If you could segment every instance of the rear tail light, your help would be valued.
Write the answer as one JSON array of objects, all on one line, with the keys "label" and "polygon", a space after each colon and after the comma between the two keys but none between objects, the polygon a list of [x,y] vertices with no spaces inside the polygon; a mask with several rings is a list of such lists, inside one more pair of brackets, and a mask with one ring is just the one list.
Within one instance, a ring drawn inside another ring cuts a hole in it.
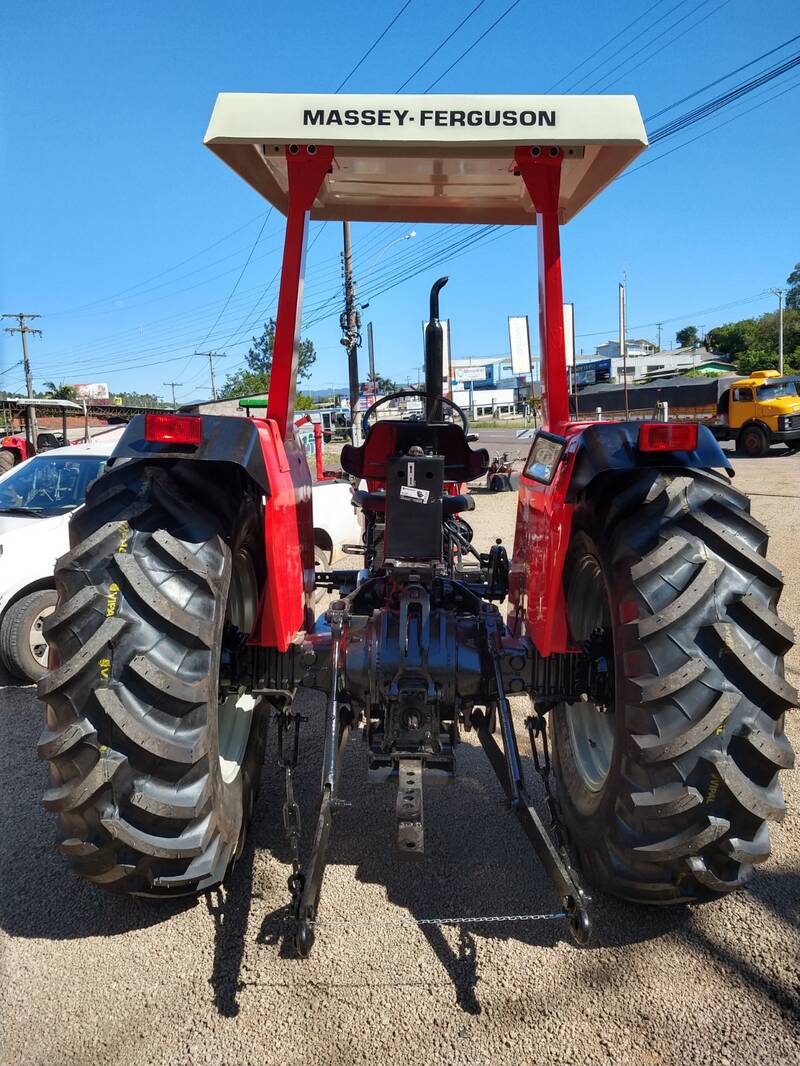
[{"label": "rear tail light", "polygon": [[675,424],[665,423],[644,423],[639,428],[638,446],[641,451],[692,451],[696,449],[698,438],[698,427],[696,423]]},{"label": "rear tail light", "polygon": [[145,419],[145,440],[153,442],[199,445],[202,439],[201,418],[196,416],[171,415],[167,414],[146,414]]}]

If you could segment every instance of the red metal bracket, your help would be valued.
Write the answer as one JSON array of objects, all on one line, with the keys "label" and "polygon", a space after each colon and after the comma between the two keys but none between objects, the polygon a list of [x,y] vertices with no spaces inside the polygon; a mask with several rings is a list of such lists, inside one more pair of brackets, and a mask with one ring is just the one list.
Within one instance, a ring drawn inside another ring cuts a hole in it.
[{"label": "red metal bracket", "polygon": [[543,428],[560,433],[569,420],[568,386],[565,347],[559,225],[559,196],[563,151],[555,146],[543,147],[518,147],[515,151],[515,168],[522,178],[537,213],[539,269],[539,303]]},{"label": "red metal bracket", "polygon": [[286,148],[288,179],[288,209],[267,412],[267,418],[276,420],[284,440],[292,433],[299,351],[306,246],[311,207],[333,162],[333,148],[329,146],[291,145]]}]

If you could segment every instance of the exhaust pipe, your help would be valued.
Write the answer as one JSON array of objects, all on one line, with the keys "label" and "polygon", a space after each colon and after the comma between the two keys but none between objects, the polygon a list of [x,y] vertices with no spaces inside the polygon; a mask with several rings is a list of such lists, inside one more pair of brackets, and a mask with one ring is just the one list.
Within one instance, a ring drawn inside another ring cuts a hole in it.
[{"label": "exhaust pipe", "polygon": [[439,279],[433,284],[430,294],[430,303],[429,320],[425,332],[425,390],[427,394],[427,402],[426,416],[428,422],[442,422],[443,368],[443,328],[439,319],[439,293],[449,280],[446,276]]}]

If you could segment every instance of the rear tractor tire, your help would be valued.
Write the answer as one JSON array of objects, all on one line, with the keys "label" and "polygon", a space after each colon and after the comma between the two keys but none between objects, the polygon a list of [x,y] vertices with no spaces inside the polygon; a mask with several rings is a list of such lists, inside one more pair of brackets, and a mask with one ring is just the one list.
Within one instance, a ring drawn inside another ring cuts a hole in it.
[{"label": "rear tractor tire", "polygon": [[73,549],[57,562],[58,605],[45,627],[51,650],[51,672],[39,682],[39,697],[46,702],[46,726],[38,751],[49,763],[51,783],[43,805],[59,814],[63,836],[57,847],[83,878],[118,892],[170,897],[197,893],[218,885],[241,852],[263,758],[267,719],[252,696],[242,691],[222,699],[220,684],[223,632],[250,632],[263,579],[263,523],[259,496],[228,475],[216,477],[211,465],[166,461],[156,464],[127,463],[98,480],[71,526]]},{"label": "rear tractor tire", "polygon": [[598,627],[609,628],[613,639],[614,696],[604,713],[592,704],[561,705],[552,712],[551,722],[558,801],[579,864],[590,882],[618,897],[645,903],[700,902],[717,898],[744,884],[770,853],[768,822],[781,819],[785,810],[778,772],[793,765],[794,755],[784,731],[784,712],[797,702],[797,692],[784,680],[783,656],[793,643],[793,632],[775,613],[783,578],[766,558],[767,532],[749,513],[749,501],[723,478],[708,472],[643,470],[624,476],[610,475],[590,488],[576,509],[573,533],[564,571],[568,618],[573,638],[582,642]]}]

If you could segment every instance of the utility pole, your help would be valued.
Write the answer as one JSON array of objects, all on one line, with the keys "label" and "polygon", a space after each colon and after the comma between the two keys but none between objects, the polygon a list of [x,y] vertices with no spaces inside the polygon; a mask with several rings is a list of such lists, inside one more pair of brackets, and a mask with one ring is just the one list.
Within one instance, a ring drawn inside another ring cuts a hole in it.
[{"label": "utility pole", "polygon": [[176,398],[175,391],[176,387],[180,387],[183,383],[175,382],[165,382],[164,385],[171,387],[172,393],[172,403],[173,409],[177,408]]},{"label": "utility pole", "polygon": [[210,371],[212,397],[213,401],[218,399],[213,360],[217,358],[225,357],[226,353],[221,353],[214,351],[201,352],[195,351],[194,355],[208,358]]},{"label": "utility pole", "polygon": [[[21,337],[23,356],[23,363],[27,394],[28,398],[33,398],[33,387],[31,371],[27,347],[27,334],[42,336],[41,329],[31,328],[28,324],[28,320],[40,318],[40,314],[8,313],[0,317],[16,319],[20,325],[13,327],[3,327],[10,334],[19,333]],[[27,408],[26,427],[29,444],[33,450],[38,436],[38,429],[34,407]]]},{"label": "utility pole", "polygon": [[783,316],[785,288],[772,288],[769,291],[778,297],[779,305],[779,372],[782,377],[784,373],[784,316]]},{"label": "utility pole", "polygon": [[352,270],[352,256],[350,226],[349,221],[343,221],[343,264],[345,307],[339,321],[342,331],[341,344],[346,348],[348,356],[349,402],[351,413],[351,433],[352,443],[357,446],[361,443],[358,424],[359,383],[357,350],[361,342],[360,331],[360,314],[355,302],[356,290]]},{"label": "utility pole", "polygon": [[623,367],[623,386],[625,413],[626,421],[629,417],[628,383],[627,366],[626,329],[625,317],[626,313],[625,290],[625,283],[619,283],[619,344]]},{"label": "utility pole", "polygon": [[659,353],[661,350],[661,336],[663,323],[657,323],[658,338],[657,342]]}]

